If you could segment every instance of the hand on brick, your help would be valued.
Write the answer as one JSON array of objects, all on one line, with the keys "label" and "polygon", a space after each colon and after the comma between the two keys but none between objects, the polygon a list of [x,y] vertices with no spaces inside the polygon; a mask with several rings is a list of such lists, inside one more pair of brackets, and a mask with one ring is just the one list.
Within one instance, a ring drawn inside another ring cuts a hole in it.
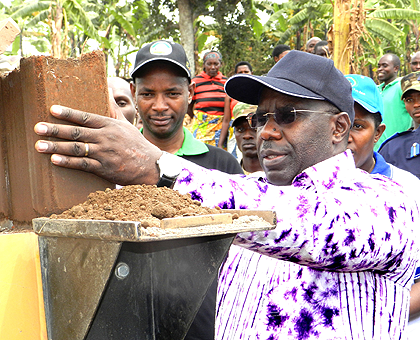
[{"label": "hand on brick", "polygon": [[[156,184],[159,179],[159,173],[156,161],[162,154],[161,150],[146,140],[138,130],[126,120],[115,119],[75,110],[69,108],[53,105],[50,111],[53,116],[63,121],[63,124],[55,124],[44,122],[37,123],[34,128],[35,133],[44,137],[54,137],[54,141],[48,140],[40,140],[36,142],[35,148],[38,152],[51,155],[51,163],[62,167],[81,170],[93,173],[111,182],[122,185],[137,184]],[[66,125],[67,121],[77,125]]]}]

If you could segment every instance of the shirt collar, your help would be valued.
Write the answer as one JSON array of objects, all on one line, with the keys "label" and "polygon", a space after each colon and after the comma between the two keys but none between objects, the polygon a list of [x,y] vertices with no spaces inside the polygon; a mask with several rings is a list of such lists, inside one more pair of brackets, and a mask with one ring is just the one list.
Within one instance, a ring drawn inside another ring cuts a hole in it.
[{"label": "shirt collar", "polygon": [[[180,156],[187,156],[203,154],[209,151],[209,150],[205,143],[202,142],[193,137],[193,136],[184,126],[183,128],[184,136],[184,140],[182,145],[180,149],[175,153],[175,155]],[[140,131],[143,135],[143,126],[140,130]]]},{"label": "shirt collar", "polygon": [[190,131],[189,131],[184,127],[183,126],[184,135],[184,139],[183,143],[181,147],[175,154],[175,155],[180,156],[187,156],[203,154],[209,151],[208,147],[202,142],[193,137],[193,136]]},{"label": "shirt collar", "polygon": [[356,169],[352,153],[349,149],[339,154],[316,164],[313,166],[308,168],[294,178],[292,186],[298,187],[315,185],[318,188],[323,188],[328,189],[333,187],[340,178],[354,178],[354,170]]},{"label": "shirt collar", "polygon": [[380,84],[381,89],[384,90],[385,88],[393,86],[393,85],[401,80],[401,77],[397,77],[396,79],[386,85],[384,83]]},{"label": "shirt collar", "polygon": [[372,174],[380,174],[388,177],[391,178],[391,168],[390,166],[380,154],[376,152],[374,152],[374,156],[375,160],[376,161],[375,166],[371,173]]},{"label": "shirt collar", "polygon": [[205,71],[202,71],[200,75],[201,76],[206,79],[212,79],[221,80],[223,76],[221,72],[219,70],[216,76],[214,77],[209,76]]}]

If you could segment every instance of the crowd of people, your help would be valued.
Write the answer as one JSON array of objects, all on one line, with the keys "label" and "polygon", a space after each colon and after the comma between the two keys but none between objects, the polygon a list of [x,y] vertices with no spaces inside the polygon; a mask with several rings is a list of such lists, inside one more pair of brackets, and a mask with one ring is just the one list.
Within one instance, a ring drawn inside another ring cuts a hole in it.
[{"label": "crowd of people", "polygon": [[[203,71],[193,78],[187,58],[181,45],[168,41],[157,41],[145,45],[138,51],[130,82],[117,78],[109,78],[110,91],[115,99],[112,118],[79,112],[68,108],[53,106],[50,111],[63,124],[37,123],[34,131],[42,137],[54,136],[56,141],[40,140],[34,145],[39,152],[51,155],[51,162],[58,166],[92,172],[119,185],[146,184],[170,187],[183,193],[189,193],[203,204],[228,209],[269,209],[277,212],[277,226],[273,231],[241,233],[237,235],[215,281],[210,287],[185,339],[399,339],[416,338],[420,324],[420,270],[417,270],[419,217],[420,161],[420,53],[416,53],[411,60],[412,73],[399,79],[400,59],[389,52],[378,60],[378,86],[370,77],[354,74],[344,75],[334,67],[327,42],[315,37],[307,41],[304,51],[291,50],[287,45],[275,46],[272,56],[274,65],[265,76],[253,75],[252,63],[241,61],[235,67],[235,75],[228,79],[220,71],[222,56],[218,51],[208,51],[203,58]],[[70,140],[76,125],[82,126],[76,141]],[[170,159],[170,169],[164,167],[164,158]],[[114,140],[108,139],[111,130]]]}]

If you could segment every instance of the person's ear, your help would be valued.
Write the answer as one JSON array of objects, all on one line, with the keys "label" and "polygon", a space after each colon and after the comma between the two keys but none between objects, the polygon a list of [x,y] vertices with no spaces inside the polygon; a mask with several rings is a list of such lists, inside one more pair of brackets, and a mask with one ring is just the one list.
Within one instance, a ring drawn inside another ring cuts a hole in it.
[{"label": "person's ear", "polygon": [[136,87],[135,83],[131,82],[130,83],[130,90],[133,98],[136,103]]},{"label": "person's ear", "polygon": [[188,104],[191,104],[193,96],[195,91],[196,85],[194,81],[190,81],[192,82],[188,85]]},{"label": "person's ear", "polygon": [[136,112],[138,112],[138,108],[136,96],[136,86],[134,82],[130,82],[130,89],[133,100],[133,102],[135,106]]},{"label": "person's ear", "polygon": [[374,139],[374,143],[377,143],[380,138],[385,130],[386,127],[385,124],[381,123],[377,128],[375,132]]},{"label": "person's ear", "polygon": [[347,137],[349,133],[351,126],[351,122],[348,113],[344,112],[339,113],[332,116],[334,125],[333,129],[332,140],[333,144],[338,144],[345,140],[347,146]]}]

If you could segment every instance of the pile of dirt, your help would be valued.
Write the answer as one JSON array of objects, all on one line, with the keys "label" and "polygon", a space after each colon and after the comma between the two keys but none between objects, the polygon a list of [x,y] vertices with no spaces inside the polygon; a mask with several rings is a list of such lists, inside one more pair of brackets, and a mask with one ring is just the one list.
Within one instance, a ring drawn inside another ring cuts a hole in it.
[{"label": "pile of dirt", "polygon": [[74,206],[70,209],[58,215],[54,214],[49,217],[53,219],[80,219],[103,220],[130,221],[148,221],[151,226],[159,224],[161,219],[166,218],[212,214],[220,213],[221,209],[217,207],[213,209],[201,206],[200,202],[191,199],[190,195],[182,195],[176,191],[165,187],[159,188],[154,185],[133,185],[131,186],[126,186],[120,189],[108,189],[89,194],[87,201],[78,205]]}]

